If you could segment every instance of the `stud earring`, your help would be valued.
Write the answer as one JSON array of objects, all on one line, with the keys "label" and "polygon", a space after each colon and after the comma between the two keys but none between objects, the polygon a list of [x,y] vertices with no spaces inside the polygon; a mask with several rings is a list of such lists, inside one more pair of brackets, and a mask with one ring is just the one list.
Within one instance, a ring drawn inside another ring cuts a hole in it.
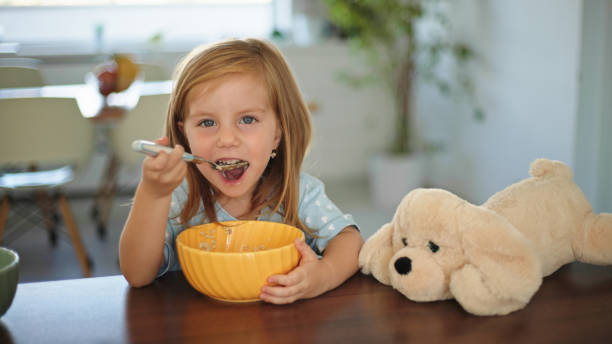
[{"label": "stud earring", "polygon": [[277,156],[277,150],[275,149],[273,149],[270,156],[272,160],[273,159]]}]

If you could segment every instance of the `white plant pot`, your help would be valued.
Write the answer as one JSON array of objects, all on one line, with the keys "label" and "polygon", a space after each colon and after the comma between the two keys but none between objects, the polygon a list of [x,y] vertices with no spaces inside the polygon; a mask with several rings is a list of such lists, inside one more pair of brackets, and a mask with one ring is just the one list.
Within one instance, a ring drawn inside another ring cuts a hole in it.
[{"label": "white plant pot", "polygon": [[378,208],[388,210],[394,210],[405,195],[415,188],[424,187],[425,156],[420,154],[400,155],[379,154],[372,157],[369,162],[369,180],[371,193],[374,203]]}]

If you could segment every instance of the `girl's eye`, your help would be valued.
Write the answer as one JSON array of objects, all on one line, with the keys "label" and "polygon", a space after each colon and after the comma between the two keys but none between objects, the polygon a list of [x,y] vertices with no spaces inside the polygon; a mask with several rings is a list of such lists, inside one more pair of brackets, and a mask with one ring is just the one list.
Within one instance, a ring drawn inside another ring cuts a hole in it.
[{"label": "girl's eye", "polygon": [[245,116],[240,119],[240,123],[245,124],[251,124],[255,122],[257,120],[252,116],[248,115],[246,116]]},{"label": "girl's eye", "polygon": [[215,125],[215,124],[214,120],[209,119],[205,119],[200,122],[200,126],[207,127],[211,127]]},{"label": "girl's eye", "polygon": [[439,246],[433,242],[431,241],[429,241],[428,244],[429,249],[434,253],[437,253],[435,252],[439,251]]}]

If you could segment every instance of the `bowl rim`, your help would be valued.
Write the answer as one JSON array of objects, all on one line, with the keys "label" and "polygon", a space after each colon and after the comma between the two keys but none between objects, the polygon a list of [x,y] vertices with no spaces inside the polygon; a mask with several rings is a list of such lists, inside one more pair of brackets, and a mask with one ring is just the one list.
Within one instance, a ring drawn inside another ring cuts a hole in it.
[{"label": "bowl rim", "polygon": [[176,238],[177,250],[179,245],[183,248],[191,252],[197,252],[198,254],[202,254],[214,256],[228,256],[248,254],[259,255],[282,250],[295,244],[293,242],[279,247],[249,252],[228,252],[208,251],[192,247],[180,240],[182,235],[189,230],[194,230],[200,227],[211,225],[237,224],[244,225],[251,223],[267,223],[269,224],[286,226],[299,232],[299,239],[305,240],[304,232],[298,228],[281,222],[266,221],[250,220],[237,220],[233,221],[213,222],[190,227],[182,231]]},{"label": "bowl rim", "polygon": [[17,252],[11,249],[4,247],[0,247],[0,251],[4,251],[10,254],[14,257],[14,260],[9,264],[5,266],[0,268],[0,274],[4,273],[9,270],[13,268],[17,265],[19,264],[20,258]]}]

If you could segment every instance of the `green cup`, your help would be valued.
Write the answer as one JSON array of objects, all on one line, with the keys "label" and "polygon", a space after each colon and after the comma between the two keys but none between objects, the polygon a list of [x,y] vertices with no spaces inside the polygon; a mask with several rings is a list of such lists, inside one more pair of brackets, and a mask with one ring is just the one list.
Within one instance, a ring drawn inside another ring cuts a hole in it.
[{"label": "green cup", "polygon": [[19,255],[14,251],[0,246],[0,316],[4,315],[9,308],[13,300],[17,287],[19,276]]}]

